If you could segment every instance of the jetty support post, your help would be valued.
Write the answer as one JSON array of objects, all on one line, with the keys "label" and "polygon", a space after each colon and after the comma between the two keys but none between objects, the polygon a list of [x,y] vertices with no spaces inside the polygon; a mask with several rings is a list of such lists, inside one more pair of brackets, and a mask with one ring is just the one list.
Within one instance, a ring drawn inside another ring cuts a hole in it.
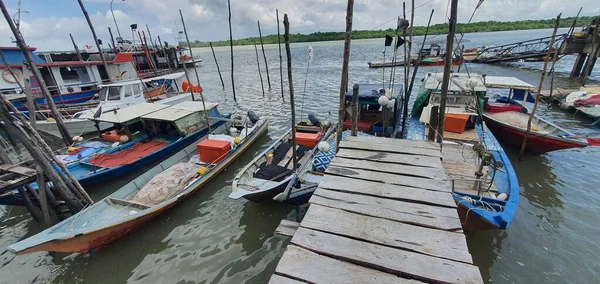
[{"label": "jetty support post", "polygon": [[344,42],[343,57],[343,62],[341,78],[339,99],[338,122],[336,136],[336,152],[339,151],[339,143],[340,143],[343,130],[343,126],[345,117],[345,94],[347,90],[348,86],[348,69],[350,53],[351,38],[353,18],[353,12],[354,0],[348,0],[347,4],[346,25],[345,38]]},{"label": "jetty support post", "polygon": [[358,96],[359,94],[359,85],[354,83],[353,87],[352,104],[351,103],[352,111],[352,115],[351,132],[351,136],[357,136],[358,129],[357,128],[359,112]]},{"label": "jetty support post", "polygon": [[261,84],[262,92],[264,98],[265,93],[264,84],[262,76],[260,67],[260,63],[259,56],[256,44],[254,46],[255,48],[257,64],[258,72]]},{"label": "jetty support post", "polygon": [[287,14],[284,14],[284,37],[287,59],[287,68],[290,97],[291,118],[292,132],[292,149],[293,169],[296,173],[297,166],[296,143],[296,135],[295,114],[294,91],[293,85],[292,74],[292,61],[290,43],[289,23]]}]

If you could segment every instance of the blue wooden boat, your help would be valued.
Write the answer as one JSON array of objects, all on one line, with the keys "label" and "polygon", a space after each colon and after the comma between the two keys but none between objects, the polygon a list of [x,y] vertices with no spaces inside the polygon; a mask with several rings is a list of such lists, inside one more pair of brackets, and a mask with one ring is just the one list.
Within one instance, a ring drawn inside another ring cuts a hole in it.
[{"label": "blue wooden boat", "polygon": [[[486,126],[483,120],[483,107],[486,95],[490,90],[505,87],[500,83],[510,81],[505,78],[488,76],[487,80],[480,76],[473,74],[452,74],[450,81],[445,122],[448,126],[455,117],[465,117],[466,132],[456,133],[461,131],[445,129],[442,148],[443,162],[447,177],[452,182],[453,190],[453,195],[463,227],[467,231],[475,231],[493,229],[505,229],[511,224],[517,208],[519,196],[519,186],[516,174],[508,157],[497,139]],[[439,104],[440,100],[439,83],[435,77],[441,78],[440,74],[428,74],[424,80],[414,105],[406,133],[406,139],[422,140],[429,125],[429,116],[430,108]],[[462,165],[470,164],[470,169],[454,170],[450,164],[454,161],[451,154],[465,161],[460,161]],[[480,172],[480,177],[472,173]]]},{"label": "blue wooden boat", "polygon": [[[263,119],[247,121],[241,125],[233,123],[239,134],[227,132],[231,123],[221,125],[215,132],[225,134],[204,136],[163,161],[107,197],[65,220],[37,234],[8,247],[12,253],[21,254],[43,251],[92,253],[138,228],[199,190],[226,168],[255,142],[261,135],[267,131],[268,121]],[[204,145],[225,145],[217,158],[211,158],[198,149],[196,143]]]}]

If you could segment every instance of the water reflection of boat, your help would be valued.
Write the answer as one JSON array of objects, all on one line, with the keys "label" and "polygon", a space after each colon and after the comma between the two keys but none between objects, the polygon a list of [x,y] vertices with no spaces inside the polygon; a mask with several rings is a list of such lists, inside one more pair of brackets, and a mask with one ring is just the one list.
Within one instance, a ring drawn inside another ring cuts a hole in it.
[{"label": "water reflection of boat", "polygon": [[[54,226],[18,243],[8,246],[10,251],[17,254],[45,251],[91,253],[135,230],[200,189],[221,172],[247,149],[267,130],[268,121],[261,119],[251,121],[246,120],[240,125],[233,123],[238,131],[226,134],[212,135],[199,140],[200,142],[187,147],[118,190],[113,194]],[[222,124],[218,133],[224,133],[229,128]],[[197,148],[198,154],[194,154]]]}]

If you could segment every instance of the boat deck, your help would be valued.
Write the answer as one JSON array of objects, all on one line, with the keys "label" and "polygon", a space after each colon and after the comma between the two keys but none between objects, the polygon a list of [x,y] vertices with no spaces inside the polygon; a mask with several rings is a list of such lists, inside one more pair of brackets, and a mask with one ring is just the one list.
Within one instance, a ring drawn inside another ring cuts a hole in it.
[{"label": "boat deck", "polygon": [[482,277],[478,268],[473,264],[451,192],[441,161],[440,145],[431,142],[367,137],[351,137],[346,141],[341,142],[339,151],[327,170],[322,181],[310,200],[310,207],[277,266],[270,283],[401,283],[410,282],[483,283]]}]

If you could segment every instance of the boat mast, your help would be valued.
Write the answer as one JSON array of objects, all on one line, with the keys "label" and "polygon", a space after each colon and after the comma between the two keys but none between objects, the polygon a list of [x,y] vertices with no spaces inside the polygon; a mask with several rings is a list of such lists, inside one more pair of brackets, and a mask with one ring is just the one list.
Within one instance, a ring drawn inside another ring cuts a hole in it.
[{"label": "boat mast", "polygon": [[440,110],[439,109],[440,114],[438,118],[438,134],[437,141],[442,142],[443,140],[444,128],[444,124],[446,108],[446,103],[449,86],[451,68],[452,66],[453,48],[455,33],[457,17],[457,12],[458,0],[451,0],[451,10],[449,22],[449,29],[447,37],[443,76],[441,91]]}]

